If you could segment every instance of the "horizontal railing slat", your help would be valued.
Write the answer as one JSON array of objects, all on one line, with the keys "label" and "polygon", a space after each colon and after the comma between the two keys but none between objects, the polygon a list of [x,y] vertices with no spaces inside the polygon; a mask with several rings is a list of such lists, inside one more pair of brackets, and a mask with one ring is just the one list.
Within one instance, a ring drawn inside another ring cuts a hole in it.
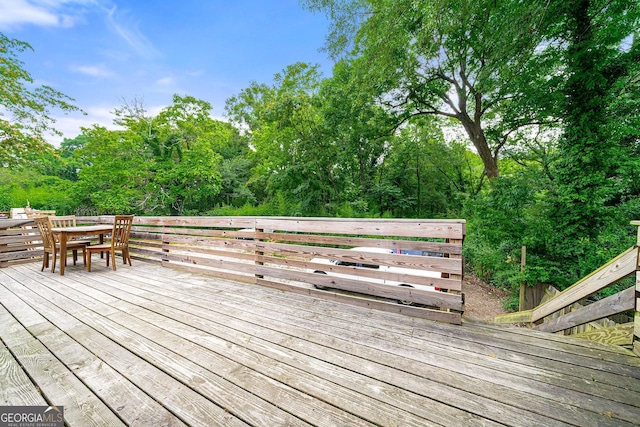
[{"label": "horizontal railing slat", "polygon": [[294,271],[264,266],[258,266],[255,271],[259,276],[284,278],[284,279],[303,282],[312,282],[330,288],[335,288],[338,281],[341,290],[345,290],[358,293],[396,300],[410,301],[426,305],[457,310],[462,310],[462,300],[461,295],[434,291],[421,290],[413,288],[387,285],[344,278],[337,279],[331,276],[315,274],[301,271]]},{"label": "horizontal railing slat", "polygon": [[285,283],[258,278],[256,282],[259,285],[266,286],[281,290],[309,295],[362,307],[395,313],[403,314],[409,316],[425,318],[437,321],[460,325],[462,323],[460,313],[456,312],[441,311],[432,309],[398,304],[384,301],[375,300],[368,298],[361,298],[333,292],[329,292],[312,289],[303,288]]},{"label": "horizontal railing slat", "polygon": [[634,297],[635,295],[635,289],[631,287],[616,294],[603,299],[561,316],[556,319],[543,323],[534,328],[538,330],[548,332],[555,332],[567,329],[593,321],[605,318],[616,314],[625,312],[633,309],[635,305]]},{"label": "horizontal railing slat", "polygon": [[323,271],[348,275],[347,274],[374,279],[384,279],[399,282],[404,282],[421,285],[437,287],[443,289],[461,291],[461,281],[458,279],[430,277],[411,275],[404,275],[391,272],[384,272],[377,270],[371,269],[350,267],[316,263],[304,260],[298,260],[290,258],[261,256],[257,256],[256,261],[266,264],[281,266],[283,268],[307,270],[311,272],[316,271]]},{"label": "horizontal railing slat", "polygon": [[355,235],[419,237],[462,239],[465,233],[465,221],[457,220],[381,220],[371,219],[359,221],[359,220],[336,218],[303,218],[276,219],[268,218],[258,218],[255,225],[255,229],[272,230],[279,230],[293,232],[329,233]]},{"label": "horizontal railing slat", "polygon": [[415,241],[398,239],[368,238],[361,238],[349,236],[318,235],[308,234],[272,233],[261,233],[259,232],[255,234],[257,238],[276,242],[299,243],[304,243],[310,245],[315,245],[320,244],[337,246],[354,247],[362,246],[382,248],[389,248],[419,250],[437,253],[445,253],[453,255],[460,255],[462,252],[462,244],[420,240]]}]

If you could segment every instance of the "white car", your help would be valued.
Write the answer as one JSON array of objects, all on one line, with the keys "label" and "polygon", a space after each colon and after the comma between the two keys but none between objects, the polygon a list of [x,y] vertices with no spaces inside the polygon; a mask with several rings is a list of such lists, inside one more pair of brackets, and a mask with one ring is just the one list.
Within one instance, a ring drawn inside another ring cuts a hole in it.
[{"label": "white car", "polygon": [[[317,264],[322,264],[363,268],[370,269],[374,269],[379,271],[414,276],[441,278],[442,276],[440,272],[391,266],[372,264],[366,264],[355,262],[336,260],[330,260],[322,258],[313,258],[311,262]],[[312,273],[325,274],[336,277],[353,280],[362,280],[370,283],[383,284],[394,286],[401,286],[408,287],[435,292],[440,290],[437,287],[425,285],[406,283],[380,278],[376,278],[375,275],[359,276],[355,270],[353,274],[338,273],[324,270],[319,268],[311,269]],[[356,247],[351,249],[355,251],[386,254],[393,254],[397,252],[392,249],[365,247]],[[329,289],[329,287],[313,284],[318,289]],[[399,303],[404,304],[411,304],[411,301],[404,301],[400,300]]]},{"label": "white car", "polygon": [[[252,241],[255,240],[253,236],[255,234],[256,230],[255,228],[245,228],[237,230],[239,232],[246,233],[251,237],[238,237],[235,239],[240,240],[248,240]],[[262,231],[266,232],[264,233],[271,233],[275,230],[266,229]]]}]

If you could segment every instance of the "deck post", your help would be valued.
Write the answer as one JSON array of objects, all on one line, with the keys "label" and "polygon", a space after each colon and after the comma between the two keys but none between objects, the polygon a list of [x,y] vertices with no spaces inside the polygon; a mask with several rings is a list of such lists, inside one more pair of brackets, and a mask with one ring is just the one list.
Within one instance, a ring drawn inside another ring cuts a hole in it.
[{"label": "deck post", "polygon": [[[640,250],[639,248],[638,254],[639,252],[637,263],[636,274],[635,297],[634,329],[633,336],[633,350],[636,355],[640,357]],[[640,227],[640,221],[632,221],[631,224],[639,227],[638,228],[637,241],[636,246],[640,248]]]},{"label": "deck post", "polygon": [[640,357],[640,269],[636,273],[636,281],[635,304],[634,326],[633,349],[636,355]]},{"label": "deck post", "polygon": [[[261,260],[264,255],[264,251],[258,250],[257,246],[254,246],[255,262],[256,267],[265,265]],[[255,238],[254,236],[254,242],[262,242],[265,240],[259,236],[264,232],[264,228],[260,228],[256,225],[254,229]],[[255,283],[257,283],[259,279],[263,279],[265,275],[255,274]]]},{"label": "deck post", "polygon": [[[517,311],[522,311],[526,310],[526,284],[523,280],[520,285],[519,296],[519,310]],[[521,274],[524,274],[526,263],[526,246],[523,245],[521,251],[521,266],[520,270]]]},{"label": "deck post", "polygon": [[162,227],[162,233],[161,244],[162,248],[161,265],[165,266],[165,263],[169,263],[170,262],[169,255],[169,247],[171,243],[168,235],[167,228],[168,228],[166,224],[165,223]]}]

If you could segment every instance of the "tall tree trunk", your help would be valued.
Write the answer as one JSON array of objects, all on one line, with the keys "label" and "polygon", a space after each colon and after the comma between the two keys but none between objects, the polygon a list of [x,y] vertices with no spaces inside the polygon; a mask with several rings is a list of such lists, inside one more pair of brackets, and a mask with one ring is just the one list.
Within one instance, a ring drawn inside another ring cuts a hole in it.
[{"label": "tall tree trunk", "polygon": [[558,147],[561,161],[557,166],[557,205],[554,210],[557,216],[555,223],[562,228],[563,237],[573,239],[588,237],[594,237],[599,233],[604,217],[602,191],[607,185],[605,180],[610,144],[602,133],[606,100],[607,82],[601,72],[604,53],[594,40],[593,27],[588,11],[591,5],[591,0],[573,0],[566,3],[566,23],[569,45],[567,51],[567,71],[569,75],[565,91],[566,107],[565,128]]},{"label": "tall tree trunk", "polygon": [[471,119],[467,113],[463,111],[456,116],[463,126],[467,134],[474,145],[483,163],[485,169],[484,172],[488,179],[499,177],[499,171],[497,159],[493,154],[487,142],[487,140],[479,118],[475,120]]}]

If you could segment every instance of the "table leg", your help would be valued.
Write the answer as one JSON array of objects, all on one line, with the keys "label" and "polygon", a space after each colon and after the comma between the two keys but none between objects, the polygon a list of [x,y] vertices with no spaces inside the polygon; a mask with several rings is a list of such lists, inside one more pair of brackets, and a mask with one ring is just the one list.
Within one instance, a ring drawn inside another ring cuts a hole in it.
[{"label": "table leg", "polygon": [[[99,235],[99,244],[103,244],[104,242],[104,235],[105,234],[101,233]],[[104,258],[104,252],[100,252],[100,257],[101,259]]]},{"label": "table leg", "polygon": [[67,252],[66,248],[67,244],[67,237],[64,233],[60,233],[60,276],[64,275],[65,263],[66,265]]}]

